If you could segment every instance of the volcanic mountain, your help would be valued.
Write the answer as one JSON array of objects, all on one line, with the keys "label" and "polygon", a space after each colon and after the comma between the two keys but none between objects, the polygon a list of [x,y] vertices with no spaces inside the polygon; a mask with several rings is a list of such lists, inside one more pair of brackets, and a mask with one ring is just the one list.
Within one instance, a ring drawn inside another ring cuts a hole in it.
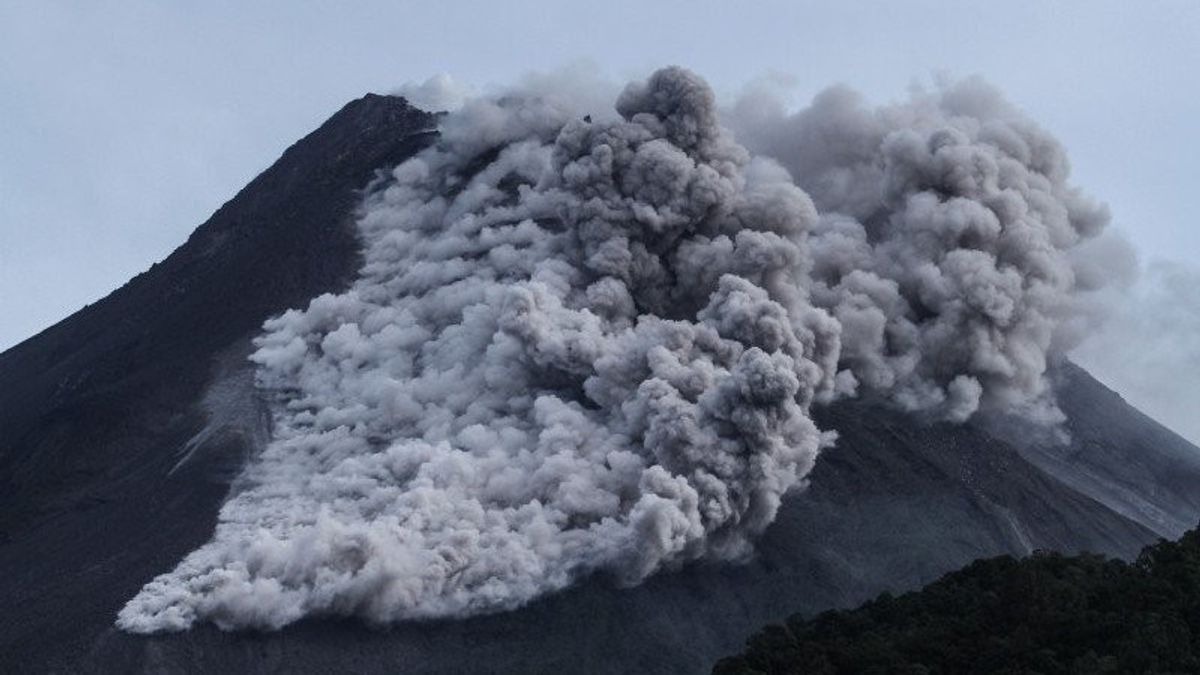
[{"label": "volcanic mountain", "polygon": [[135,635],[114,626],[118,612],[145,584],[207,541],[243,467],[270,434],[270,408],[247,358],[264,321],[321,294],[346,290],[363,262],[355,228],[356,211],[367,185],[438,139],[438,119],[393,96],[369,95],[351,103],[294,146],[218,211],[170,256],[107,297],[0,355],[0,570],[0,670],[7,672],[704,672],[764,623],[792,614],[853,605],[884,590],[909,590],[979,557],[1047,549],[1100,552],[1128,558],[1159,537],[1176,537],[1200,518],[1200,450],[1139,412],[1069,361],[1055,364],[1051,373],[1070,442],[1039,441],[996,422],[931,422],[864,396],[813,409],[819,427],[838,431],[836,446],[822,452],[805,490],[789,493],[749,560],[739,564],[695,562],[626,588],[598,576],[509,612],[374,627],[352,619],[308,618],[277,631],[223,631],[206,622],[182,633]]}]

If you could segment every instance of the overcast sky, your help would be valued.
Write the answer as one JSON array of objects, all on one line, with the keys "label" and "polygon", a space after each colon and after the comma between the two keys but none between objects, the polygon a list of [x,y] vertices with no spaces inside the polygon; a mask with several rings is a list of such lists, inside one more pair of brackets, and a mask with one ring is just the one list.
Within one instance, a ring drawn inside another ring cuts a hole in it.
[{"label": "overcast sky", "polygon": [[[928,82],[935,73],[983,75],[1061,139],[1071,155],[1076,182],[1112,207],[1115,224],[1138,246],[1154,284],[1190,289],[1200,257],[1200,234],[1192,207],[1200,170],[1200,2],[703,2],[421,2],[294,3],[290,2],[101,3],[0,0],[0,349],[8,348],[110,292],[179,245],[195,227],[296,140],[352,98],[444,73],[478,89],[584,59],[615,78],[638,77],[661,65],[675,63],[695,69],[727,96],[755,77],[788,75],[798,104],[831,83],[846,82],[877,103],[899,98],[912,82]],[[1171,344],[1130,348],[1144,322],[1126,312],[1122,334],[1112,333],[1078,356],[1112,385],[1198,439],[1196,380],[1200,367],[1197,341],[1173,336]],[[1186,291],[1181,299],[1146,286],[1146,304],[1166,302],[1177,315],[1170,324],[1200,328],[1200,300]]]}]

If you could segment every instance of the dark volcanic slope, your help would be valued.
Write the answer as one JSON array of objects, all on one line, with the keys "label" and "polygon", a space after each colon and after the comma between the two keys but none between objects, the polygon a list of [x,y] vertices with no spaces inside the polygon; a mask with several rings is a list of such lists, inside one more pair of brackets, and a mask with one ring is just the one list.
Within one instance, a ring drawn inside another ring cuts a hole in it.
[{"label": "dark volcanic slope", "polygon": [[375,170],[406,158],[433,139],[434,118],[399,99],[372,95],[351,103],[285,154],[194,232],[185,245],[116,292],[0,356],[0,570],[0,607],[0,672],[20,672],[4,665],[30,658],[67,665],[83,657],[98,632],[109,628],[115,610],[155,572],[170,568],[181,556],[208,537],[226,487],[220,479],[236,461],[217,466],[220,453],[168,476],[187,440],[206,422],[198,404],[219,360],[232,361],[266,317],[348,283],[359,264],[351,212]]},{"label": "dark volcanic slope", "polygon": [[[260,413],[241,357],[264,317],[346,283],[358,263],[350,219],[357,192],[378,168],[394,163],[431,141],[433,119],[395,98],[371,96],[352,103],[296,146],[218,212],[169,258],[109,297],[0,356],[0,570],[0,671],[7,672],[589,672],[702,672],[762,624],[793,612],[852,604],[881,590],[912,588],[976,557],[1043,547],[1130,555],[1156,536],[1110,497],[1115,480],[1125,498],[1183,520],[1194,518],[1197,449],[1145,418],[1077,368],[1066,371],[1063,392],[1076,440],[1067,450],[1030,451],[1028,459],[980,426],[919,425],[911,419],[864,402],[847,402],[821,412],[823,425],[841,430],[842,440],[817,465],[809,491],[790,497],[752,562],[740,567],[695,566],[622,591],[599,579],[516,612],[458,622],[410,624],[376,632],[353,622],[309,621],[275,634],[225,634],[207,626],[184,634],[148,638],[126,635],[111,628],[116,612],[149,578],[168,569],[209,536],[229,477],[250,449]],[[1132,455],[1144,471],[1121,473]],[[1076,468],[1106,480],[1082,481]],[[1167,471],[1170,490],[1158,487]]]},{"label": "dark volcanic slope", "polygon": [[1117,394],[1096,382],[1082,368],[1069,364],[1060,373],[1060,404],[1068,417],[1067,427],[1073,439],[1070,445],[1037,445],[1025,447],[1027,458],[1064,482],[1120,513],[1146,526],[1165,538],[1177,539],[1200,520],[1200,455],[1194,445],[1131,407]]}]

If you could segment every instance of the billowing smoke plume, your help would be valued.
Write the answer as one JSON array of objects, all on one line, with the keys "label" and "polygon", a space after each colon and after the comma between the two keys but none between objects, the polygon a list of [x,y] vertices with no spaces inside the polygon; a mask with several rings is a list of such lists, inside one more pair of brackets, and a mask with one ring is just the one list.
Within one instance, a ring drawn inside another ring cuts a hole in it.
[{"label": "billowing smoke plume", "polygon": [[410,82],[403,84],[396,89],[392,94],[404,97],[411,105],[427,111],[436,112],[455,110],[462,106],[470,95],[470,90],[456,82],[452,77],[445,73],[441,73],[430,77],[421,83]]},{"label": "billowing smoke plume", "polygon": [[625,89],[612,111],[578,108],[578,97],[528,91],[470,101],[443,121],[441,142],[396,169],[391,183],[367,199],[359,224],[366,260],[354,287],[268,321],[255,356],[261,383],[279,398],[274,439],[246,470],[240,489],[223,507],[213,540],[144,588],[120,613],[118,625],[137,632],[184,629],[201,619],[226,627],[276,628],[308,615],[357,615],[376,622],[465,615],[512,608],[596,573],[627,584],[693,559],[743,559],[788,490],[803,483],[821,448],[834,439],[813,424],[809,408],[845,395],[867,392],[932,417],[964,420],[982,405],[1055,413],[1042,373],[1078,306],[1070,249],[1103,226],[1104,214],[1065,185],[1066,163],[1054,142],[974,84],[873,112],[835,89],[798,116],[763,118],[748,139],[784,162],[753,156],[722,128],[708,85],[687,71],[671,67]]},{"label": "billowing smoke plume", "polygon": [[824,215],[812,235],[814,301],[835,315],[842,327],[842,362],[868,390],[884,393],[901,408],[964,421],[982,405],[1050,423],[1061,419],[1044,376],[1048,356],[1068,350],[1080,335],[1072,329],[1087,312],[1085,298],[1103,279],[1077,274],[1071,253],[1082,241],[1099,233],[1109,220],[1107,208],[1088,199],[1066,183],[1069,168],[1062,146],[1004,102],[995,90],[976,80],[969,80],[896,106],[870,110],[852,91],[836,87],[819,95],[810,108],[789,117],[760,96],[743,102],[732,117],[747,145],[781,160]]}]

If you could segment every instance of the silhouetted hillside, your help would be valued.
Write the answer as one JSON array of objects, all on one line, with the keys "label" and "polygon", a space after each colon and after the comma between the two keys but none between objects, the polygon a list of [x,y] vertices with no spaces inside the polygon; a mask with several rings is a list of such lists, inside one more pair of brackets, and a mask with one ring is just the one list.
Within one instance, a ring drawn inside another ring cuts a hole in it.
[{"label": "silhouetted hillside", "polygon": [[958,673],[1200,673],[1200,530],[1189,531],[1177,542],[1165,541],[1145,549],[1133,564],[1089,554],[1072,557],[1043,551],[1021,560],[1008,556],[978,561],[922,589],[896,598],[887,593],[855,610],[825,612],[809,620],[797,614],[782,624],[768,626],[749,640],[746,652],[719,662],[713,672],[719,675],[783,674]]}]

